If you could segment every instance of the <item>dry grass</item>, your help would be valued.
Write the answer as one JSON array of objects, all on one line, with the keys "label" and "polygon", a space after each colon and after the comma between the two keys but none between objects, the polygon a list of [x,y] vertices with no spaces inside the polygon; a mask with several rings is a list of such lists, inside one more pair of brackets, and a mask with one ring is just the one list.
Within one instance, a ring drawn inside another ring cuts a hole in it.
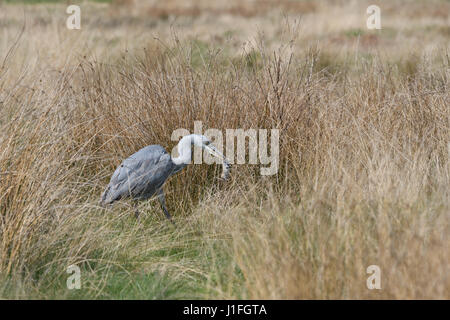
[{"label": "dry grass", "polygon": [[[121,1],[112,5],[84,3],[82,31],[64,30],[64,4],[24,6],[0,4],[0,21],[5,27],[0,46],[0,298],[220,298],[287,299],[449,298],[449,224],[450,140],[449,129],[450,75],[448,17],[441,15],[449,2],[435,1],[444,10],[434,11],[423,1],[407,7],[406,22],[395,12],[405,1],[393,1],[385,9],[382,32],[369,32],[364,30],[364,2],[344,10],[338,1],[298,2],[284,1],[281,7],[266,0],[253,12],[254,2],[206,3],[184,1],[184,7],[174,0],[154,11],[155,3]],[[164,220],[156,202],[143,203],[141,209],[147,213],[143,223],[137,223],[127,202],[106,210],[97,206],[98,197],[119,161],[147,144],[159,143],[169,150],[176,144],[169,137],[176,128],[192,129],[195,120],[203,121],[204,128],[280,128],[280,170],[276,176],[262,178],[256,165],[234,165],[230,182],[221,185],[215,180],[221,167],[192,165],[170,180],[166,187],[168,206],[178,223],[176,230]],[[82,267],[82,291],[66,290],[67,266],[74,263]],[[382,290],[366,289],[366,267],[375,263],[382,269]],[[289,16],[304,13],[300,26],[279,14],[280,8]],[[24,11],[26,23],[21,34]]]}]

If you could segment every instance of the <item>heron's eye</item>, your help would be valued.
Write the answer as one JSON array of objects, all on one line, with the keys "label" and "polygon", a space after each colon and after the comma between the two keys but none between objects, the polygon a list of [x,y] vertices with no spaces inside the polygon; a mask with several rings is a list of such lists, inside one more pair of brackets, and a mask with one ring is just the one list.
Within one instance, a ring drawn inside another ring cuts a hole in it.
[{"label": "heron's eye", "polygon": [[209,145],[211,142],[208,140],[207,139],[204,143],[205,145]]}]

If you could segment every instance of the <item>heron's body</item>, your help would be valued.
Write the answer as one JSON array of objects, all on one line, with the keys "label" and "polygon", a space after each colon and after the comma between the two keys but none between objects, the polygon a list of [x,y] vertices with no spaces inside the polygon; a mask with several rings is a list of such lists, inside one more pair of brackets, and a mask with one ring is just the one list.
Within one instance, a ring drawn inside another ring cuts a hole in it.
[{"label": "heron's body", "polygon": [[117,168],[112,176],[109,184],[102,196],[101,200],[102,204],[110,204],[118,200],[125,198],[132,198],[138,200],[145,200],[153,196],[160,190],[167,179],[173,174],[181,169],[186,165],[177,165],[172,161],[171,157],[161,145],[151,145],[141,149],[123,161],[121,165]]},{"label": "heron's body", "polygon": [[111,204],[121,199],[130,198],[137,200],[145,200],[157,195],[167,219],[172,219],[166,208],[163,187],[168,178],[182,169],[191,161],[191,145],[197,145],[203,147],[213,154],[224,159],[224,169],[223,178],[227,177],[229,165],[225,157],[212,146],[209,146],[209,140],[205,137],[197,135],[190,135],[182,138],[178,145],[179,158],[172,158],[162,146],[158,145],[150,145],[141,149],[123,161],[113,174],[108,185],[102,195],[100,201],[101,205]]}]

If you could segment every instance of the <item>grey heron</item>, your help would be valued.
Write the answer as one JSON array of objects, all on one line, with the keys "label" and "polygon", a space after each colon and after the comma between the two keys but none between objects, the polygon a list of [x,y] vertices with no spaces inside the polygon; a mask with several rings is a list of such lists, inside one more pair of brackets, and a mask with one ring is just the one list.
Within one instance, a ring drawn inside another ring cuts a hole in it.
[{"label": "grey heron", "polygon": [[[100,205],[105,206],[121,199],[130,198],[136,200],[145,200],[157,194],[158,199],[166,217],[171,221],[171,216],[168,211],[165,202],[165,198],[163,187],[168,178],[181,170],[191,162],[192,152],[192,146],[197,146],[207,151],[212,155],[219,158],[223,161],[223,166],[222,179],[227,179],[229,175],[230,164],[223,154],[216,149],[211,143],[209,139],[202,135],[192,134],[182,137],[177,145],[178,157],[172,157],[161,145],[150,145],[141,149],[123,161],[117,168],[113,174],[108,185],[101,196]],[[139,215],[136,209],[136,218]]]}]

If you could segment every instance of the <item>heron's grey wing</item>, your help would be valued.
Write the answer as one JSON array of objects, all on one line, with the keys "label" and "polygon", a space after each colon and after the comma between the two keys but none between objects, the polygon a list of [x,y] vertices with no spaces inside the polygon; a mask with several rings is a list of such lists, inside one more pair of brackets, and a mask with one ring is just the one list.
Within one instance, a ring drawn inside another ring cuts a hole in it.
[{"label": "heron's grey wing", "polygon": [[142,149],[125,160],[122,163],[115,171],[108,186],[102,196],[101,201],[102,204],[108,204],[113,202],[122,198],[130,197],[138,199],[145,199],[150,197],[161,188],[164,183],[171,174],[173,170],[174,165],[169,154],[160,146],[152,145]]}]

